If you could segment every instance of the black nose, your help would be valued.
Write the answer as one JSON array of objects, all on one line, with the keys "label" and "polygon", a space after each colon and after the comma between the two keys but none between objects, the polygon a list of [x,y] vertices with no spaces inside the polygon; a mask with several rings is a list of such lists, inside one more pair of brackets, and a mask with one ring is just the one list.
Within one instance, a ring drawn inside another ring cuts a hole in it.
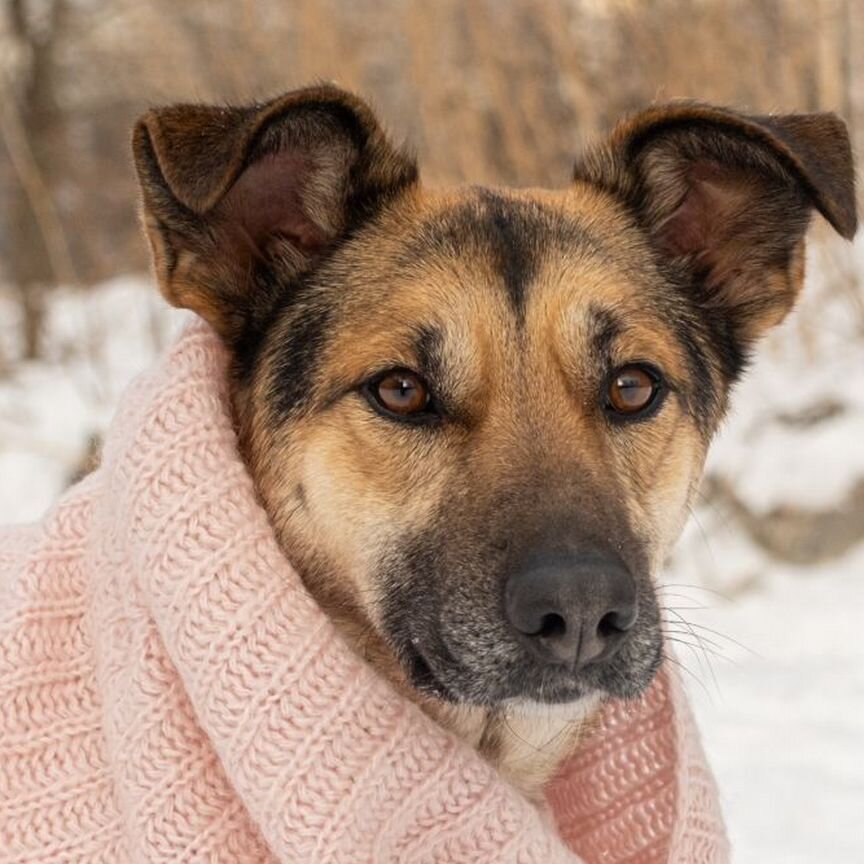
[{"label": "black nose", "polygon": [[543,662],[578,667],[609,658],[618,650],[636,621],[638,613],[635,581],[629,571],[618,558],[599,554],[589,557],[562,555],[531,560],[509,574],[505,591],[505,608],[508,619],[527,648]]}]

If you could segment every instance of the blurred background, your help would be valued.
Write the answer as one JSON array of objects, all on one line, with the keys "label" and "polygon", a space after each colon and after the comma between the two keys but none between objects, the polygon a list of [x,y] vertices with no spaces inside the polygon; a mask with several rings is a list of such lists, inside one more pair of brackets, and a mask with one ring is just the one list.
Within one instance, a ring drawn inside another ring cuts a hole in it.
[{"label": "blurred background", "polygon": [[[36,519],[60,492],[91,465],[120,390],[172,337],[184,315],[165,308],[148,276],[146,248],[139,231],[128,140],[132,120],[152,104],[182,100],[232,101],[259,98],[325,77],[369,96],[394,134],[417,149],[427,182],[561,186],[567,182],[574,153],[625,113],[655,100],[687,96],[757,111],[837,111],[848,121],[859,155],[864,137],[864,0],[479,0],[467,3],[443,0],[0,0],[0,521]],[[864,611],[864,241],[845,246],[817,223],[812,231],[807,292],[800,309],[765,345],[711,457],[702,497],[665,577],[664,602],[683,621],[677,630],[679,671],[691,692],[718,777],[738,864],[860,864],[864,859],[864,650],[858,624]]]}]

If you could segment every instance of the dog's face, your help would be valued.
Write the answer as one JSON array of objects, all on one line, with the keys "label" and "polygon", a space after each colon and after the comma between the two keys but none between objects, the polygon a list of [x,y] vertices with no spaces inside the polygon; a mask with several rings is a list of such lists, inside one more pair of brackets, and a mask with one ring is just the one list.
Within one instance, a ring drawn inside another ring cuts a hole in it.
[{"label": "dog's face", "polygon": [[[252,371],[246,409],[250,452],[265,502],[293,557],[301,556],[307,579],[330,595],[331,603],[358,609],[402,659],[414,684],[454,700],[492,704],[505,700],[569,701],[597,688],[620,695],[636,693],[650,680],[661,654],[659,615],[650,580],[680,526],[706,444],[722,393],[709,356],[694,347],[703,337],[656,268],[633,223],[603,195],[584,188],[562,193],[506,193],[475,189],[443,196],[415,189],[339,249],[301,291],[305,299],[281,311],[265,336]],[[597,662],[607,642],[620,642],[605,662]]]},{"label": "dog's face", "polygon": [[618,128],[609,143],[579,163],[574,182],[565,191],[429,190],[420,185],[414,163],[387,142],[365,105],[334,88],[316,88],[248,109],[171,108],[149,114],[136,131],[136,153],[157,271],[166,296],[211,320],[233,353],[235,403],[243,448],[278,536],[313,592],[334,613],[388,647],[415,688],[445,700],[489,706],[518,702],[568,703],[596,694],[632,696],[647,687],[662,658],[661,615],[652,583],[686,516],[710,439],[725,410],[727,395],[755,339],[790,310],[802,280],[803,238],[811,208],[817,208],[847,237],[855,230],[850,158],[843,125],[828,115],[757,120],[692,104],[650,110]]}]

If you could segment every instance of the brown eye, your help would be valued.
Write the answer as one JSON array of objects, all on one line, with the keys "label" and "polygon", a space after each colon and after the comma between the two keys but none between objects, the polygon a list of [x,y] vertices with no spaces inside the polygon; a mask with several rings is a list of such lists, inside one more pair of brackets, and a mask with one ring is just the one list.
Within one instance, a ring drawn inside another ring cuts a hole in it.
[{"label": "brown eye", "polygon": [[431,400],[429,389],[421,377],[414,373],[406,370],[395,370],[385,374],[372,385],[372,393],[379,405],[388,411],[399,416],[408,417],[426,412]]},{"label": "brown eye", "polygon": [[634,417],[645,412],[654,405],[661,388],[661,381],[659,374],[643,366],[634,364],[622,367],[614,373],[609,383],[606,397],[608,411],[623,417]]}]

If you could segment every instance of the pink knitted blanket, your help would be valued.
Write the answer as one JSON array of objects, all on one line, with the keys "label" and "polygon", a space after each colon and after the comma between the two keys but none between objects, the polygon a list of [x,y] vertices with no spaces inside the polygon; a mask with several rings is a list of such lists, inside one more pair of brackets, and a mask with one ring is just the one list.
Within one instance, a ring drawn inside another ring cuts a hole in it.
[{"label": "pink knitted blanket", "polygon": [[205,862],[209,864],[418,864],[511,862],[617,864],[725,862],[728,855],[714,790],[685,701],[673,678],[664,672],[641,702],[607,706],[599,730],[548,789],[551,817],[524,799],[477,756],[399,695],[344,644],[280,552],[237,451],[226,398],[225,354],[208,328],[194,323],[156,369],[131,386],[112,426],[101,468],[67,494],[39,524],[0,532],[0,863]]}]

